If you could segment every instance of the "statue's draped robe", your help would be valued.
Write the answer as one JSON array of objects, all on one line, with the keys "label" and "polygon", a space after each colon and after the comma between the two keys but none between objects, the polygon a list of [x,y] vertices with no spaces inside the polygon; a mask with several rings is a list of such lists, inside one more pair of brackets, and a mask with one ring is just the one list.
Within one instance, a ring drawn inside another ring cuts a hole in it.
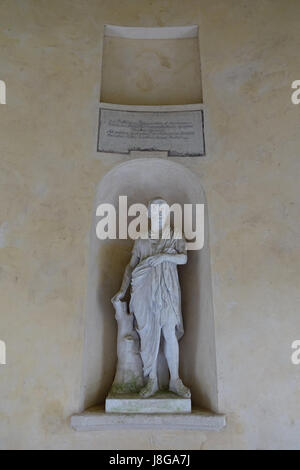
[{"label": "statue's draped robe", "polygon": [[182,238],[176,239],[172,231],[170,239],[139,239],[135,241],[133,252],[135,256],[139,258],[139,263],[133,271],[132,276],[131,290],[130,311],[134,314],[141,343],[141,354],[144,370],[144,376],[148,375],[155,364],[158,354],[160,344],[161,332],[162,327],[167,324],[170,328],[174,328],[178,339],[184,334],[181,307],[181,295],[176,263],[165,261],[154,267],[148,266],[146,259],[150,256],[166,253],[167,254],[177,254],[186,253],[185,248],[185,242]]}]

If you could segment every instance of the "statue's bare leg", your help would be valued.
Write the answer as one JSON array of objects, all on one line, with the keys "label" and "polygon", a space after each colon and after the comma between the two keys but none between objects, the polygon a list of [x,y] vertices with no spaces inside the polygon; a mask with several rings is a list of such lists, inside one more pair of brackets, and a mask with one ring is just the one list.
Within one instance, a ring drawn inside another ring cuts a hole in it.
[{"label": "statue's bare leg", "polygon": [[164,342],[164,351],[168,365],[170,376],[169,390],[180,396],[188,398],[191,397],[191,393],[189,389],[185,386],[179,376],[179,351],[178,340],[176,336],[175,329],[174,325],[165,325],[162,330],[163,330]]},{"label": "statue's bare leg", "polygon": [[142,388],[139,393],[144,399],[153,395],[157,392],[159,388],[158,386],[157,369],[157,357],[152,367],[151,371],[149,375],[148,381],[145,387]]}]

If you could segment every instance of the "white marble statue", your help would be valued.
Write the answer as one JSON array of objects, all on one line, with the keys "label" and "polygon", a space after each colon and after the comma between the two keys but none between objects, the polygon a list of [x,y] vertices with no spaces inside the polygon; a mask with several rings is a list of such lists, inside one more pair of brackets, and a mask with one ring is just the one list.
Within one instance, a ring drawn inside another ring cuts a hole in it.
[{"label": "white marble statue", "polygon": [[158,198],[150,201],[148,208],[149,218],[152,215],[148,239],[137,239],[134,244],[131,259],[125,270],[122,284],[118,293],[113,297],[112,301],[115,306],[123,299],[129,286],[131,285],[131,296],[129,306],[130,312],[134,315],[137,331],[140,341],[140,353],[143,365],[143,373],[146,384],[140,391],[140,395],[145,398],[154,395],[159,389],[157,366],[161,337],[163,338],[164,352],[170,375],[169,390],[180,396],[188,398],[191,396],[190,390],[185,386],[179,376],[179,350],[178,341],[183,335],[183,325],[181,309],[181,295],[177,269],[177,265],[183,265],[188,261],[183,237],[175,239],[174,230],[171,229],[169,238],[163,238],[164,229],[168,223],[167,213],[159,210],[157,223],[153,224],[153,206],[167,206],[167,202],[162,199]]}]

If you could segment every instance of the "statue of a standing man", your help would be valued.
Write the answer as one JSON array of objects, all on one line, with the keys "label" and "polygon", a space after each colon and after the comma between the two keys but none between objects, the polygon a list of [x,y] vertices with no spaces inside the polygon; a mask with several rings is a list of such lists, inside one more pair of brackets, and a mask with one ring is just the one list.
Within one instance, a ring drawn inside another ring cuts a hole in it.
[{"label": "statue of a standing man", "polygon": [[[162,335],[164,342],[164,351],[170,374],[169,390],[181,396],[189,398],[191,394],[189,389],[184,385],[179,376],[179,351],[178,340],[183,336],[183,325],[181,309],[181,295],[177,269],[177,265],[184,265],[187,261],[185,242],[183,238],[175,238],[174,230],[169,227],[170,235],[167,239],[163,237],[165,226],[170,223],[168,215],[164,210],[153,211],[153,207],[169,207],[164,199],[155,199],[149,202],[148,211],[151,222],[151,227],[147,239],[137,239],[134,244],[131,259],[125,271],[121,288],[111,301],[117,301],[123,299],[131,282],[131,290],[130,311],[134,314],[140,339],[140,353],[142,358],[144,375],[149,380],[139,393],[143,397],[150,397],[158,391],[157,362],[161,338]],[[156,226],[157,233],[154,233],[153,220],[153,213],[159,214]]]}]

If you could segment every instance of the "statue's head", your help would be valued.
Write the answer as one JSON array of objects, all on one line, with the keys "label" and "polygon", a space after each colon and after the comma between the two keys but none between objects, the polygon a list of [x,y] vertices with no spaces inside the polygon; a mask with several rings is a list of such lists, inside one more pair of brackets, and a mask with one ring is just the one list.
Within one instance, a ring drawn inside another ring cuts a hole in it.
[{"label": "statue's head", "polygon": [[169,218],[170,209],[168,203],[163,199],[159,197],[156,198],[151,200],[148,204],[148,216],[151,220],[151,225],[152,229],[157,230],[158,230],[162,229],[165,225]]}]

